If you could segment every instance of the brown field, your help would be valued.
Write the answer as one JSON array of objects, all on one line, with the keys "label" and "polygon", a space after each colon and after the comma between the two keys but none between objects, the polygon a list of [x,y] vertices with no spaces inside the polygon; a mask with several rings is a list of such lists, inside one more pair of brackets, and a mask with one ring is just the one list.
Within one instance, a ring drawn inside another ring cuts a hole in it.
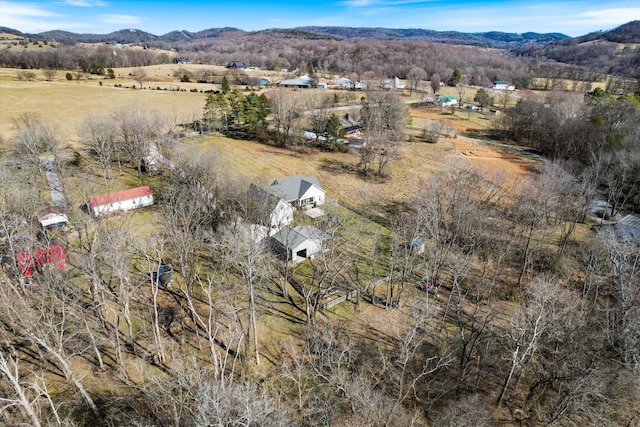
[{"label": "brown field", "polygon": [[[442,139],[436,144],[420,143],[406,143],[398,150],[396,158],[389,165],[385,179],[363,179],[357,174],[358,152],[352,149],[350,153],[328,153],[310,149],[304,150],[287,149],[246,141],[232,140],[219,136],[197,137],[198,149],[222,155],[230,163],[230,169],[260,183],[265,183],[278,176],[300,173],[317,176],[329,192],[330,197],[339,197],[354,203],[361,203],[375,196],[376,202],[384,205],[409,200],[436,173],[444,168],[448,162],[463,161],[480,168],[504,175],[509,182],[529,173],[531,167],[522,158],[484,143],[462,137]],[[102,79],[92,75],[87,79],[67,81],[61,71],[52,82],[46,82],[41,72],[36,71],[36,81],[17,81],[15,77],[18,70],[0,69],[0,97],[3,107],[0,111],[0,134],[5,142],[11,140],[14,130],[13,121],[24,113],[34,113],[57,124],[63,150],[69,151],[83,148],[78,138],[78,129],[89,112],[109,113],[133,106],[159,112],[172,124],[185,123],[200,117],[205,101],[205,93],[188,91],[192,88],[204,90],[215,85],[176,82],[172,77],[175,70],[181,68],[192,71],[211,66],[189,64],[185,65],[165,64],[167,65],[144,67],[148,78],[144,90],[130,88],[138,84],[129,78],[132,69],[116,69],[116,80]],[[427,120],[448,121],[458,133],[487,128],[491,123],[491,116],[484,113],[470,113],[466,110],[456,110],[455,114],[435,108],[429,109],[412,109],[412,126],[419,127]],[[156,86],[179,88],[187,91],[147,89]],[[117,88],[115,84],[129,87]],[[250,71],[257,74],[261,71]]]}]

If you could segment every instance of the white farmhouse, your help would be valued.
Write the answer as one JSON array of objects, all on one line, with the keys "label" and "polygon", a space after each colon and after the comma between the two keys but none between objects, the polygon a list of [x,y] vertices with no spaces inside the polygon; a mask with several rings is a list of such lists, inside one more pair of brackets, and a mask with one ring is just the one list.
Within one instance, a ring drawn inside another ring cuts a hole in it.
[{"label": "white farmhouse", "polygon": [[114,212],[127,211],[139,208],[153,205],[153,194],[149,186],[142,186],[116,192],[90,197],[88,204],[89,212],[96,217]]},{"label": "white farmhouse", "polygon": [[387,80],[383,80],[382,85],[383,89],[387,89],[388,90],[392,89],[399,90],[403,90],[405,87],[405,85],[401,83],[400,79],[397,77],[392,78],[394,79]]},{"label": "white farmhouse", "polygon": [[516,90],[514,85],[510,85],[508,82],[504,81],[494,81],[492,85],[492,89],[499,90],[507,90],[512,91]]},{"label": "white farmhouse", "polygon": [[270,228],[269,236],[283,227],[292,223],[294,214],[294,209],[292,205],[281,198],[251,183],[249,191],[250,196],[252,201],[257,205],[260,218],[255,218],[255,222],[260,225],[266,226]]}]

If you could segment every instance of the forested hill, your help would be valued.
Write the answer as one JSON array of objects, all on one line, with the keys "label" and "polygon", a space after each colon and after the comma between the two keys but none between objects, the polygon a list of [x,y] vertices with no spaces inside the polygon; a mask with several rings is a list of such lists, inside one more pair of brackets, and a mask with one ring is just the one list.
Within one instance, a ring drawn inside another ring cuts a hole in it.
[{"label": "forested hill", "polygon": [[634,78],[640,78],[640,21],[636,20],[623,25],[609,31],[594,32],[580,37],[572,38],[542,45],[532,45],[519,47],[516,51],[523,56],[535,57],[543,59],[551,59],[556,61],[574,65],[587,66],[596,72],[619,75]]},{"label": "forested hill", "polygon": [[438,31],[423,29],[401,29],[354,27],[328,27],[315,26],[311,27],[300,27],[299,30],[322,34],[326,34],[348,39],[353,38],[366,38],[382,40],[424,40],[466,45],[481,45],[495,47],[511,47],[529,44],[536,44],[568,39],[566,35],[558,33],[552,33],[542,34],[531,32],[520,34],[494,31],[478,33],[468,33],[453,31]]},{"label": "forested hill", "polygon": [[92,43],[153,44],[162,43],[166,44],[179,43],[244,34],[249,35],[260,35],[267,34],[290,38],[313,39],[365,39],[388,40],[422,40],[445,43],[503,48],[511,48],[532,44],[536,45],[568,39],[566,35],[558,33],[542,34],[531,32],[521,34],[493,31],[481,33],[468,33],[452,31],[436,31],[424,29],[407,29],[336,27],[313,26],[288,29],[270,29],[252,32],[248,32],[235,28],[215,28],[194,32],[184,30],[180,31],[173,31],[161,36],[156,35],[135,29],[126,29],[106,34],[74,33],[60,30],[44,32],[36,34],[26,34],[16,30],[7,28],[1,28],[2,32],[13,34],[36,39],[54,40],[63,43]]}]

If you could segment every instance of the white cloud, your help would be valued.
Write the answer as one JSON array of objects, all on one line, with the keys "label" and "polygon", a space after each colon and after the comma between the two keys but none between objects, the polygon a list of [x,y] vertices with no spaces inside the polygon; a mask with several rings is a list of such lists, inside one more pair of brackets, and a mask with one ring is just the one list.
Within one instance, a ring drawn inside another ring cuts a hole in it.
[{"label": "white cloud", "polygon": [[139,24],[145,20],[142,18],[130,15],[114,14],[105,14],[100,16],[100,21],[107,24],[114,24],[130,26],[131,25],[135,25]]},{"label": "white cloud", "polygon": [[64,0],[61,2],[68,6],[83,7],[103,7],[108,5],[104,2],[100,0]]},{"label": "white cloud", "polygon": [[28,4],[0,1],[0,18],[5,18],[10,19],[14,17],[49,17],[56,16],[56,14],[46,10],[35,4]]},{"label": "white cloud", "polygon": [[343,2],[346,6],[353,7],[365,7],[375,5],[380,3],[380,1],[376,0],[348,0]]},{"label": "white cloud", "polygon": [[0,26],[4,26],[26,32],[37,32],[51,29],[48,24],[50,19],[54,19],[60,16],[36,4],[8,2],[0,1]]},{"label": "white cloud", "polygon": [[616,8],[596,10],[583,11],[580,16],[585,18],[585,20],[597,22],[606,25],[616,25],[625,23],[633,20],[640,19],[640,7],[634,7],[630,8]]}]

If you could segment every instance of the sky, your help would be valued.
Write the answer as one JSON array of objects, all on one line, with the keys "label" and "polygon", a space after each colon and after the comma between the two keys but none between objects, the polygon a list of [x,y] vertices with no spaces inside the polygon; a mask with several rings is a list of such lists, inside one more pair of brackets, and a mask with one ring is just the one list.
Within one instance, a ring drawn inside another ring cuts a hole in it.
[{"label": "sky", "polygon": [[601,30],[609,30],[633,20],[640,20],[640,1],[615,0],[583,1],[551,0],[345,0],[317,0],[313,1],[295,0],[230,1],[202,0],[175,1],[161,0],[64,0],[44,1],[0,0],[0,25],[28,33],[37,33],[52,30],[63,30],[78,33],[104,34],[123,29],[139,29],[159,36],[175,30],[199,31],[212,28],[233,27],[248,31],[272,28],[290,28],[304,26],[326,26],[414,28],[442,31],[480,32],[497,31],[520,33],[532,31],[540,33],[557,32],[574,37]]}]

